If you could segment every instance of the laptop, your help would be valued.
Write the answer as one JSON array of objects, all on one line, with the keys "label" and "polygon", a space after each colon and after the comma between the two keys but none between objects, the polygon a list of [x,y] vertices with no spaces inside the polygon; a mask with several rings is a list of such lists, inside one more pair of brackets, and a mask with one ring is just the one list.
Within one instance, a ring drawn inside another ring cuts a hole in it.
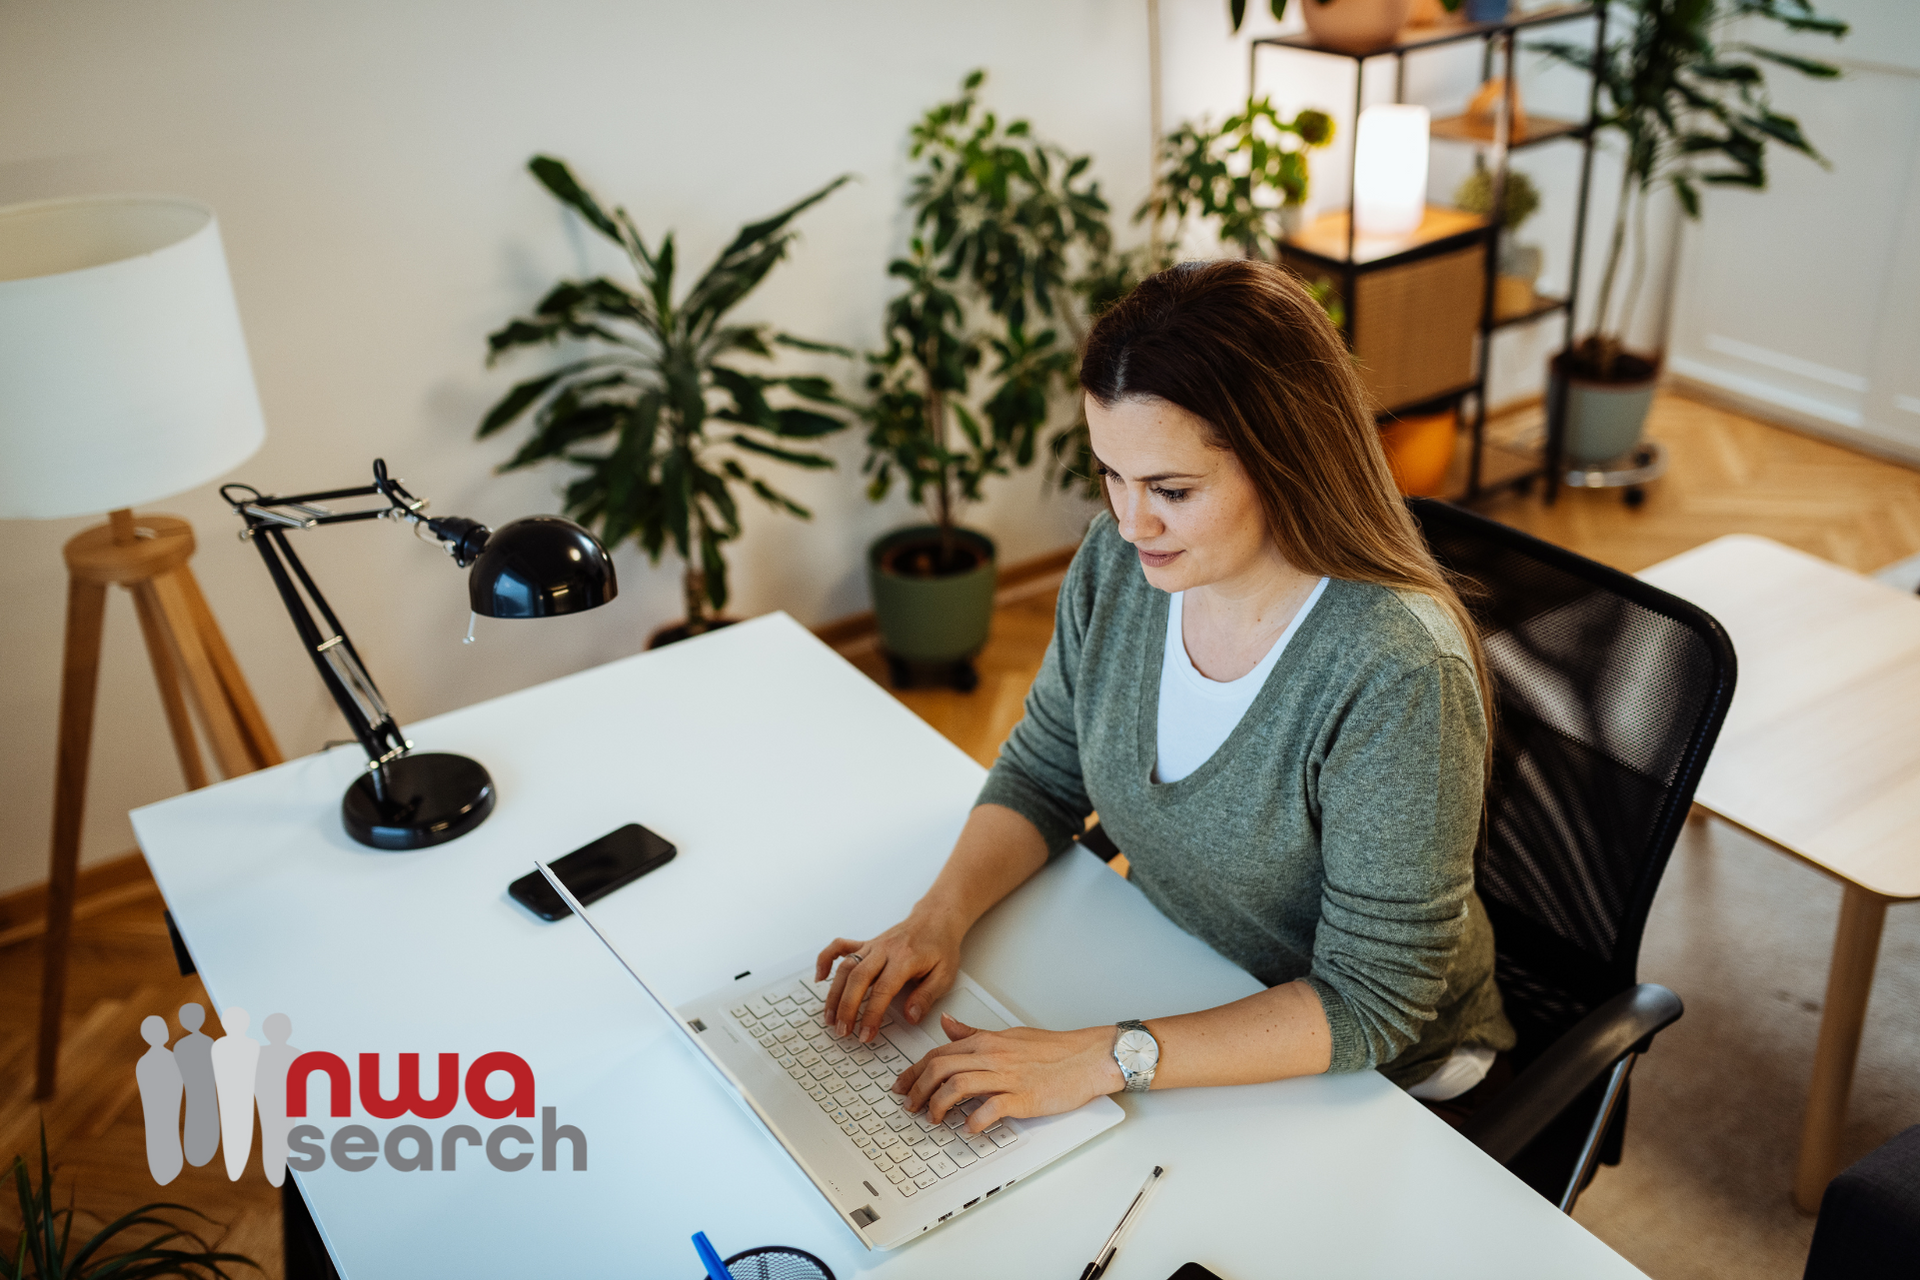
[{"label": "laptop", "polygon": [[771,980],[745,973],[727,986],[676,1009],[629,963],[545,862],[534,865],[713,1071],[717,1080],[783,1148],[866,1248],[891,1251],[977,1206],[1122,1121],[1125,1112],[1109,1097],[1099,1097],[1066,1114],[1028,1120],[1009,1118],[974,1136],[962,1128],[977,1102],[951,1109],[945,1124],[906,1111],[889,1087],[900,1071],[946,1040],[937,1020],[941,1011],[979,1029],[1004,1030],[1018,1021],[994,996],[964,972],[923,1021],[931,1033],[908,1022],[896,1006],[888,1010],[872,1045],[834,1035],[822,1017],[830,981],[813,982],[810,968],[793,970]]}]

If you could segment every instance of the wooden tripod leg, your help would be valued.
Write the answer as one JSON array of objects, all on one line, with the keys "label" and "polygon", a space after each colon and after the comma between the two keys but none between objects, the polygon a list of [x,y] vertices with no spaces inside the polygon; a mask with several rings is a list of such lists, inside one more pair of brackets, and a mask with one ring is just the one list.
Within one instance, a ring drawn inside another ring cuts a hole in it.
[{"label": "wooden tripod leg", "polygon": [[1888,899],[1849,882],[1844,889],[1804,1124],[1794,1191],[1795,1205],[1804,1213],[1817,1214],[1827,1184],[1839,1170],[1842,1133]]},{"label": "wooden tripod leg", "polygon": [[173,662],[159,606],[150,582],[133,583],[130,588],[170,730],[188,790],[204,788],[209,780],[195,738],[191,720],[181,688],[178,669]]},{"label": "wooden tripod leg", "polygon": [[254,768],[262,768],[281,763],[283,758],[268,726],[262,715],[189,566],[183,563],[175,572],[195,625],[248,749]]},{"label": "wooden tripod leg", "polygon": [[176,569],[157,574],[150,582],[168,638],[170,655],[183,675],[187,691],[199,713],[222,776],[232,778],[256,769],[243,733],[206,647]]},{"label": "wooden tripod leg", "polygon": [[106,588],[101,584],[70,580],[61,691],[61,714],[56,763],[56,791],[43,955],[42,990],[36,1071],[36,1098],[51,1098],[56,1088],[68,955],[103,628]]}]

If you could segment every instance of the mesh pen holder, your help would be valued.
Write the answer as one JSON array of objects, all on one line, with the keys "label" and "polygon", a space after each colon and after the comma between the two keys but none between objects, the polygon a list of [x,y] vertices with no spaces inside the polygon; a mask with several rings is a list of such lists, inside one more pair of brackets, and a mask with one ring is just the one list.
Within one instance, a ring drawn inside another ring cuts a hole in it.
[{"label": "mesh pen holder", "polygon": [[812,1254],[800,1249],[778,1245],[752,1248],[735,1254],[725,1259],[724,1264],[734,1280],[835,1280],[834,1274],[826,1264]]}]

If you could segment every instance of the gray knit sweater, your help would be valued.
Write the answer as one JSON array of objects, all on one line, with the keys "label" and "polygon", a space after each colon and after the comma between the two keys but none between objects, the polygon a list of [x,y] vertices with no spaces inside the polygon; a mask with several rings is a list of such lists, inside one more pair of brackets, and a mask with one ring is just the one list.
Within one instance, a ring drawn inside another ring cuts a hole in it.
[{"label": "gray knit sweater", "polygon": [[[1463,640],[1445,613],[1423,594],[1334,579],[1293,637],[1246,714],[1214,756],[1177,783],[1154,783],[1159,685],[1168,611],[1166,594],[1150,586],[1110,517],[1099,516],[1075,557],[1059,596],[1054,636],[1024,709],[978,799],[1013,809],[1034,823],[1057,855],[1093,812],[1129,859],[1131,880],[1171,919],[1269,986],[1305,978],[1322,1002],[1332,1034],[1332,1072],[1377,1068],[1404,1088],[1426,1078],[1457,1045],[1513,1046],[1494,978],[1491,925],[1473,888],[1472,858],[1481,806],[1486,725]],[[1141,1010],[1141,1018],[1186,1010]]]}]

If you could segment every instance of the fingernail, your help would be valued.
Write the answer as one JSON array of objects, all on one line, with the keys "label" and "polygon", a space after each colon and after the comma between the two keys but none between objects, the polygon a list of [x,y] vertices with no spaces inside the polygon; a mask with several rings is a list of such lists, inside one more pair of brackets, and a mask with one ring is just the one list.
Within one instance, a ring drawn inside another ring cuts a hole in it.
[{"label": "fingernail", "polygon": [[863,1028],[859,1037],[863,1043],[870,1043],[873,1038],[873,1031],[869,1028]]},{"label": "fingernail", "polygon": [[836,1035],[844,1037],[848,1034],[848,1028],[846,1023],[843,1022],[836,1024]]},{"label": "fingernail", "polygon": [[921,1016],[921,1009],[917,1004],[909,1007],[907,1012],[910,1019],[917,1022]]}]

